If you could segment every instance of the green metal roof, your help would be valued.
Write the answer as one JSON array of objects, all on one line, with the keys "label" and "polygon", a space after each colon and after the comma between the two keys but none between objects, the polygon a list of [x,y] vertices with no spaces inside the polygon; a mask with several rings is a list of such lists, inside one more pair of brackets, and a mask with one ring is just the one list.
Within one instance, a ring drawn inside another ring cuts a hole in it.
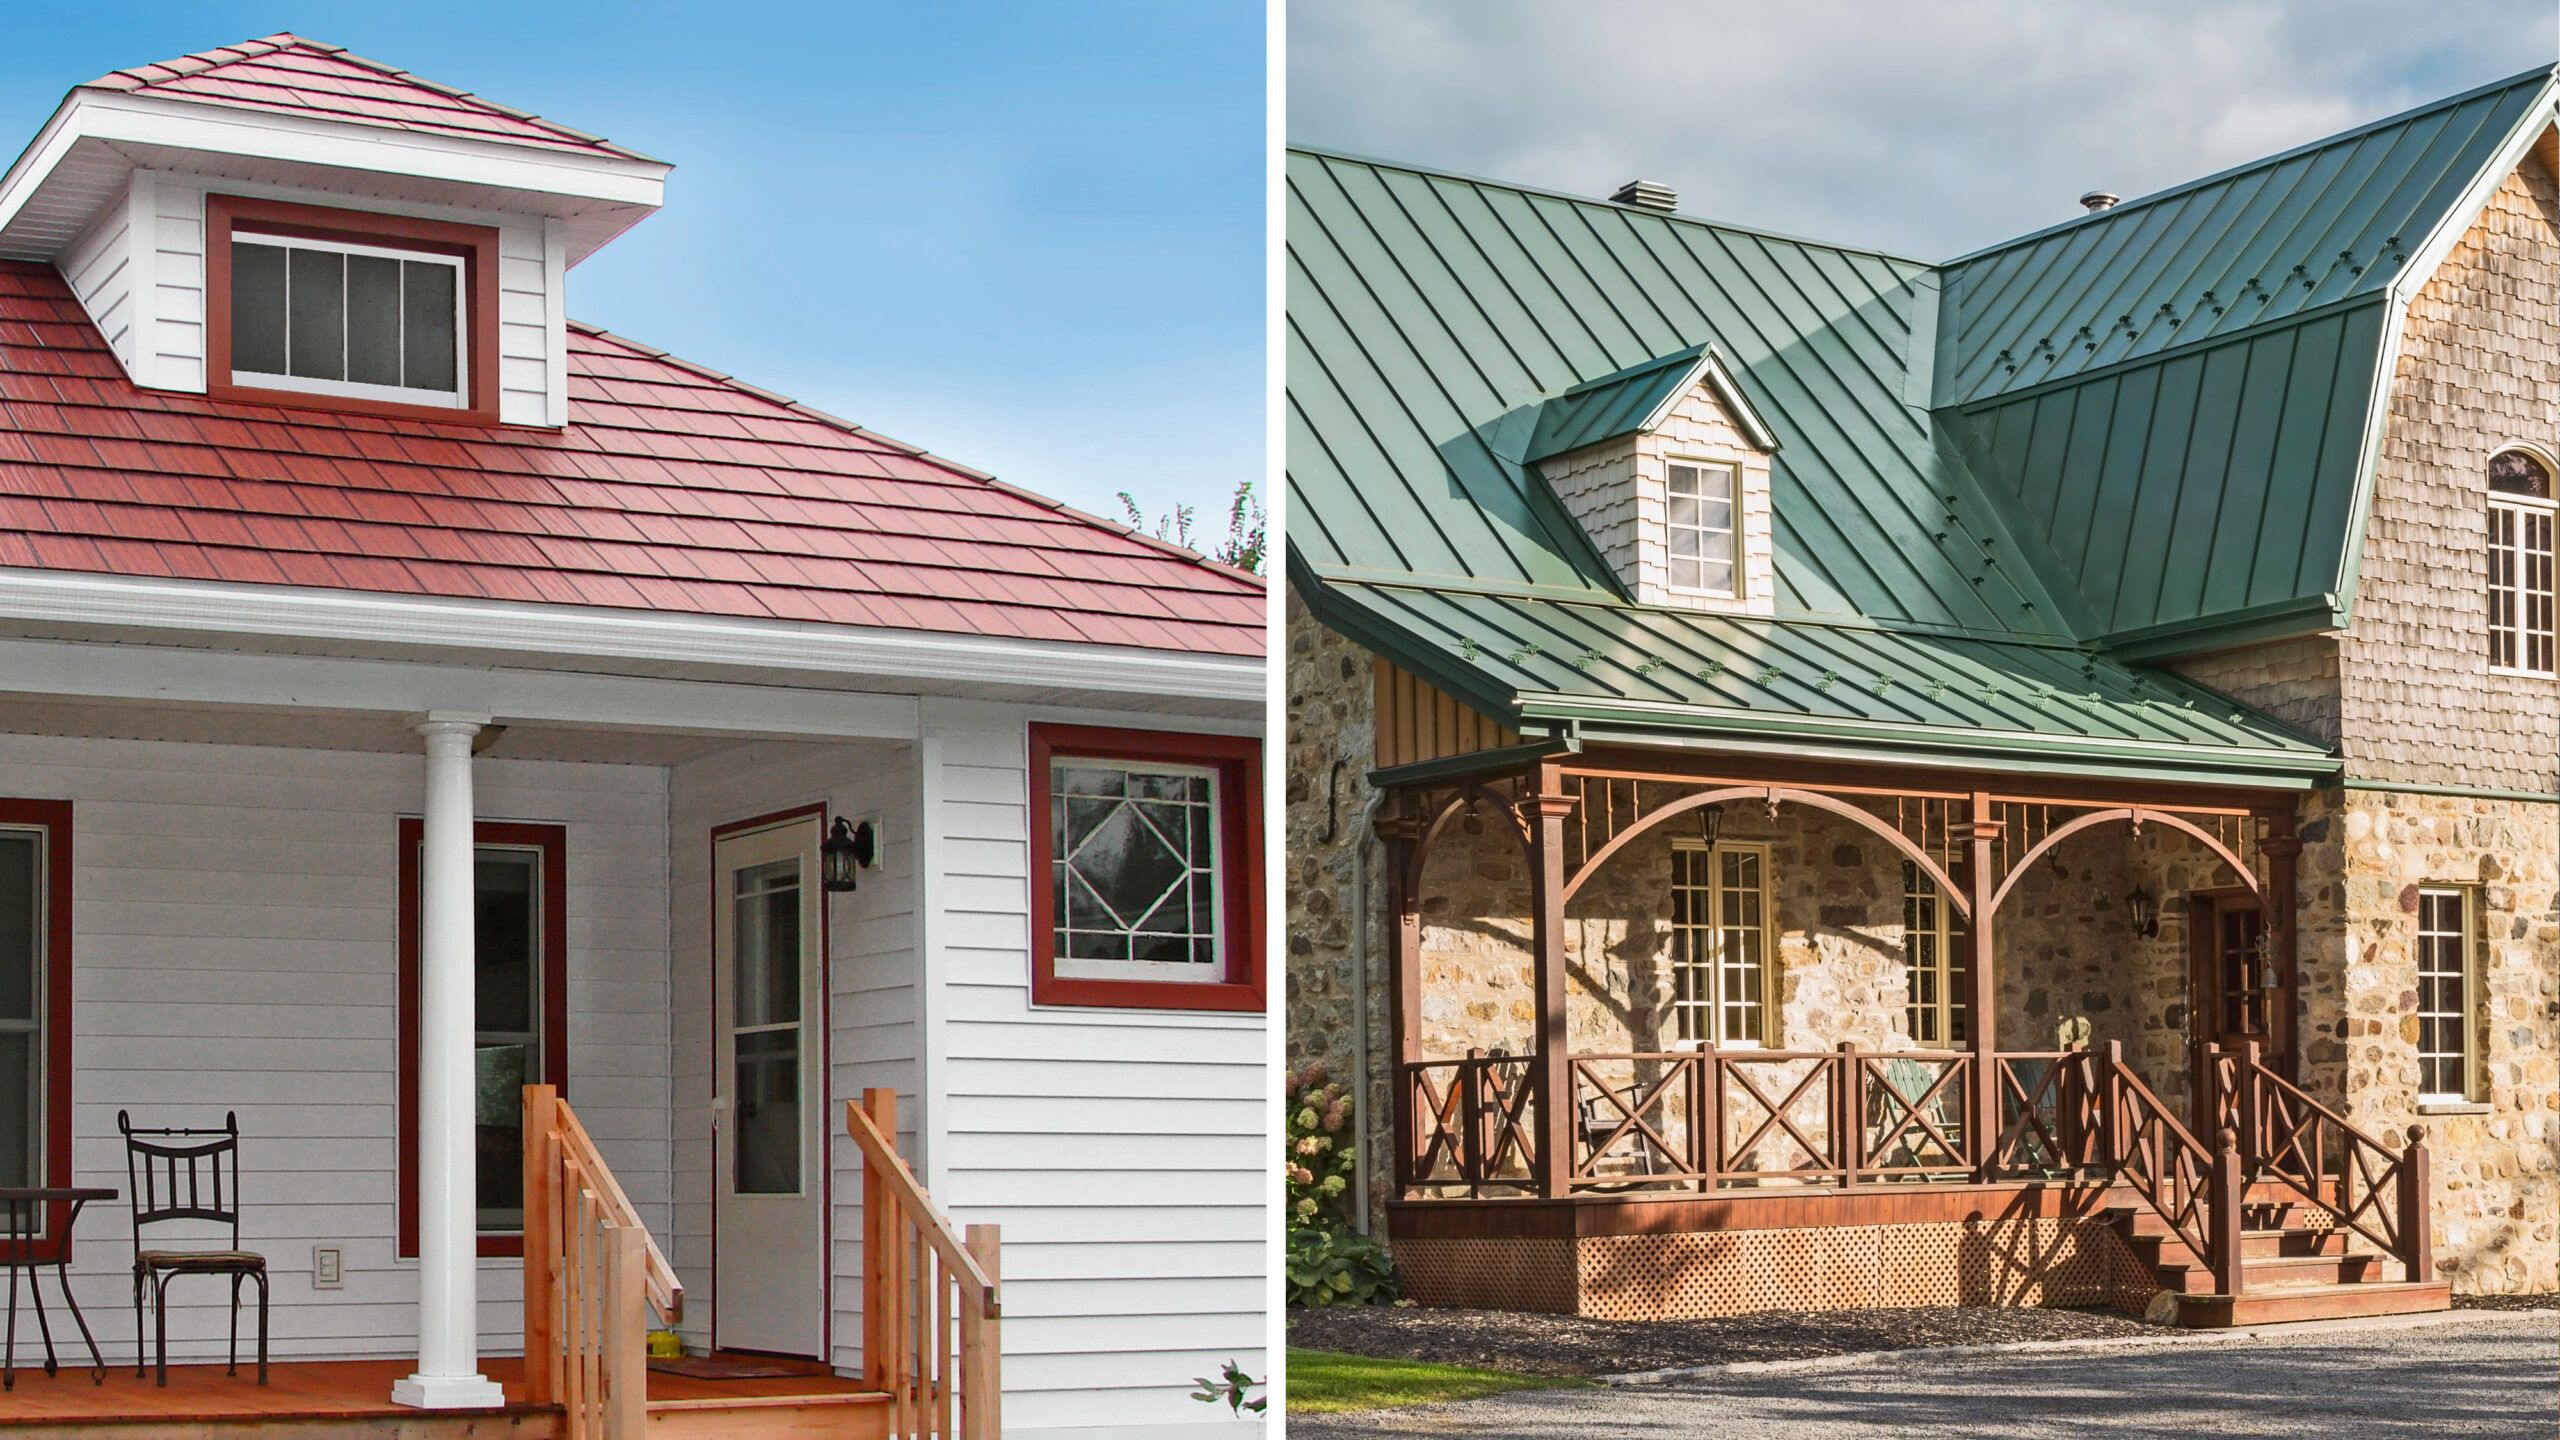
[{"label": "green metal roof", "polygon": [[[2134,660],[2338,627],[2350,608],[2398,305],[2553,112],[2553,72],[2544,68],[1941,265],[1339,154],[1295,150],[1288,159],[1290,567],[1319,616],[1507,722],[1594,720],[1658,732],[1824,735],[1824,743],[1937,757],[2007,746],[2003,759],[2255,778],[2330,764],[2310,741]],[[1710,360],[1771,440],[1777,615],[1760,620],[1636,607],[1534,468],[1535,459],[1641,428]]]},{"label": "green metal roof", "polygon": [[1780,443],[1710,347],[1703,343],[1566,390],[1539,406],[1535,427],[1522,459],[1528,465],[1584,447],[1657,428],[1671,403],[1702,381],[1714,388],[1742,431],[1761,447],[1775,451]]}]

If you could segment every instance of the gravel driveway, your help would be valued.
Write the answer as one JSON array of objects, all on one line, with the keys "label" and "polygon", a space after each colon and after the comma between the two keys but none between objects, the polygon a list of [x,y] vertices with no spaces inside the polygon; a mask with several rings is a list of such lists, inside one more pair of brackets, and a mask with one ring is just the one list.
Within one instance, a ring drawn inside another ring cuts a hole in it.
[{"label": "gravel driveway", "polygon": [[2541,1440],[2560,1434],[2560,1314],[2483,1312],[2428,1324],[2339,1328],[2224,1343],[2132,1346],[2094,1351],[1951,1356],[1909,1351],[1849,1366],[1735,1374],[1602,1390],[1544,1391],[1456,1404],[1353,1415],[1290,1417],[1287,1434],[1312,1440],[1385,1434],[1473,1436],[1493,1440],[1551,1440],[1605,1434],[1616,1440],[1832,1440],[1836,1437],[1978,1437],[1982,1440],[2108,1440],[2195,1435],[2244,1440],[2470,1436]]}]

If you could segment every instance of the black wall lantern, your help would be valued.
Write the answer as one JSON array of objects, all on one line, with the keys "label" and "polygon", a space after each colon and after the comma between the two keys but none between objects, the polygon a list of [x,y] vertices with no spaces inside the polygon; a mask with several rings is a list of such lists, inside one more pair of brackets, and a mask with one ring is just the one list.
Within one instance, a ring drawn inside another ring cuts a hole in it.
[{"label": "black wall lantern", "polygon": [[871,867],[877,852],[873,824],[866,820],[858,826],[843,818],[837,818],[831,833],[821,846],[824,889],[830,892],[851,892],[856,890],[859,869]]},{"label": "black wall lantern", "polygon": [[2156,938],[2159,934],[2159,926],[2157,900],[2146,889],[2138,887],[2128,895],[2126,900],[2133,934],[2143,938]]}]

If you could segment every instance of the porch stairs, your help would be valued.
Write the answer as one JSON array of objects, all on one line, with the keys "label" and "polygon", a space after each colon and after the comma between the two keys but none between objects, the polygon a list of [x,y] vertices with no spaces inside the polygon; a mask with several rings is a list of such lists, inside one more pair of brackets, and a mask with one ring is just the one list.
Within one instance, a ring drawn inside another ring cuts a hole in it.
[{"label": "porch stairs", "polygon": [[2190,1135],[2113,1052],[2103,1058],[2119,1166],[2105,1212],[2134,1257],[2159,1277],[2153,1315],[2189,1328],[2210,1328],[2440,1311],[2451,1307],[2450,1284],[2432,1276],[2427,1159],[2421,1126],[2397,1152],[2351,1125],[2265,1065],[2255,1045],[2210,1055],[2216,1142],[2210,1149]]}]

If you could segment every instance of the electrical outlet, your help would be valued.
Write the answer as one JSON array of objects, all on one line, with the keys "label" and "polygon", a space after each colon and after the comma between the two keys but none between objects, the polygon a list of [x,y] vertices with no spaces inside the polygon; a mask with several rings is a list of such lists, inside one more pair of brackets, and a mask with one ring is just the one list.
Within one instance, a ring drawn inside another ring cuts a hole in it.
[{"label": "electrical outlet", "polygon": [[343,1286],[343,1256],[341,1248],[336,1246],[315,1246],[313,1253],[313,1285],[315,1289],[337,1289]]}]

